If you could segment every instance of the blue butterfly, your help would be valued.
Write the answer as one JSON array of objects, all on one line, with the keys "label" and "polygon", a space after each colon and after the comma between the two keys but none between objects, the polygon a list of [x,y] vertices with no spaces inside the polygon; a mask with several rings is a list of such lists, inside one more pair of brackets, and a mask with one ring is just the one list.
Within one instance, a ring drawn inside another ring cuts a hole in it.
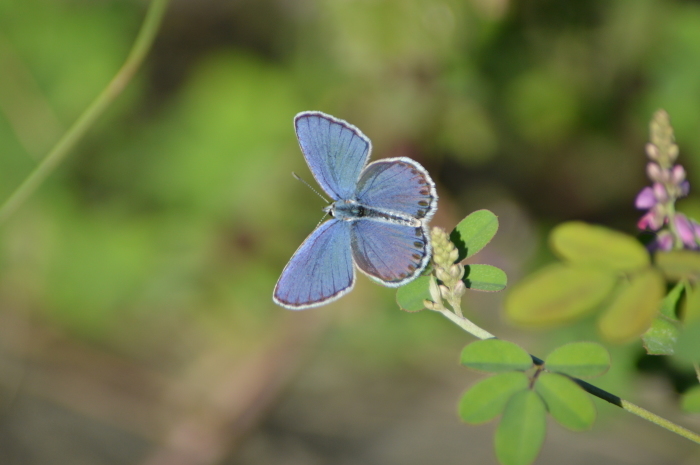
[{"label": "blue butterfly", "polygon": [[273,301],[286,308],[299,310],[327,304],[348,293],[355,284],[355,267],[380,284],[396,288],[413,280],[425,269],[431,254],[431,246],[427,224],[437,209],[437,196],[434,183],[425,169],[415,161],[404,157],[382,159],[367,165],[371,150],[371,142],[358,128],[344,121],[318,111],[300,112],[294,119],[295,130],[302,152],[315,179],[334,202],[323,209],[332,218],[318,226],[300,246],[284,269],[274,289]]}]

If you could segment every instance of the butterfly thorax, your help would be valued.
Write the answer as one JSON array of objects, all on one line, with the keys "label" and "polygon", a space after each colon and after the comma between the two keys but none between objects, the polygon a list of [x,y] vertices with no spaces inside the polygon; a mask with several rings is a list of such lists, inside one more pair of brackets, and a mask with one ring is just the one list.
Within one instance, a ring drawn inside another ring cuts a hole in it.
[{"label": "butterfly thorax", "polygon": [[324,208],[324,211],[328,213],[336,219],[346,221],[356,221],[362,219],[380,221],[415,227],[419,227],[422,221],[408,214],[380,208],[367,206],[355,200],[339,200]]}]

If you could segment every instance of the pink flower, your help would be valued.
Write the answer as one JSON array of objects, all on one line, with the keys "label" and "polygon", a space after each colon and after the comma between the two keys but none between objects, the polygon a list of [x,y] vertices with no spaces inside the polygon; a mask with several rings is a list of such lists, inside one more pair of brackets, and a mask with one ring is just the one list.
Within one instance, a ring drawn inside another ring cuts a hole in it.
[{"label": "pink flower", "polygon": [[674,223],[676,230],[684,245],[688,248],[693,249],[698,248],[698,244],[696,240],[695,228],[691,222],[684,214],[680,213],[676,213],[674,217]]},{"label": "pink flower", "polygon": [[644,230],[650,230],[655,231],[659,229],[664,225],[666,218],[664,214],[660,211],[661,209],[656,206],[650,210],[639,220],[637,225],[639,229]]}]

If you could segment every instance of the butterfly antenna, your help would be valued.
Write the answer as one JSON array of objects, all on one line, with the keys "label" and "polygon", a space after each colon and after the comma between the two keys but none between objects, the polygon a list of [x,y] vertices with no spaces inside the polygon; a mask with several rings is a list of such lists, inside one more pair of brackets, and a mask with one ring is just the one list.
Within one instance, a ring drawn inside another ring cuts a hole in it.
[{"label": "butterfly antenna", "polygon": [[292,174],[296,179],[304,184],[320,197],[328,204],[330,204],[330,202],[307,182],[296,174],[297,173],[292,172]]},{"label": "butterfly antenna", "polygon": [[329,213],[327,210],[324,215],[321,219],[316,226],[317,227],[321,225],[329,215]]}]

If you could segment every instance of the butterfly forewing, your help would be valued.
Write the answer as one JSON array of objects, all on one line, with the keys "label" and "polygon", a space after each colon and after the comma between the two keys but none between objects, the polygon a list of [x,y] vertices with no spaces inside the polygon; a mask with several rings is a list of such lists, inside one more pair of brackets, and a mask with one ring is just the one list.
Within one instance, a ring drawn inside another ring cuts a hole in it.
[{"label": "butterfly forewing", "polygon": [[371,149],[371,144],[368,138],[357,128],[345,122],[319,112],[302,112],[295,117],[295,129],[300,146],[311,172],[319,184],[334,200],[349,199],[355,194],[357,182],[361,172],[367,162]]},{"label": "butterfly forewing", "polygon": [[295,253],[283,271],[275,287],[273,298],[276,303],[291,309],[302,309],[318,306],[333,301],[351,290],[355,280],[355,275],[351,253],[350,223],[331,219],[321,225],[306,239]]},{"label": "butterfly forewing", "polygon": [[430,256],[430,244],[427,235],[427,227],[423,226],[415,227],[382,221],[366,220],[359,220],[352,223],[352,250],[355,263],[364,273],[386,286],[397,287],[410,281],[420,274],[426,266]]},{"label": "butterfly forewing", "polygon": [[421,165],[410,159],[402,157],[379,160],[369,164],[361,174],[357,187],[357,200],[364,205],[404,213],[421,220],[425,223],[431,218],[437,207],[437,196],[434,184],[427,172]]}]

